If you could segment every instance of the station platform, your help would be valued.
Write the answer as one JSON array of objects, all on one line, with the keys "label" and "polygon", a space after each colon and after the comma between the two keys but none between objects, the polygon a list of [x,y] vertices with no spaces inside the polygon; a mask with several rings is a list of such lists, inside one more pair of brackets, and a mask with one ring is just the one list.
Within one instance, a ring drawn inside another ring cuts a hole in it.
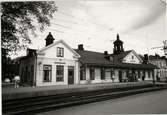
[{"label": "station platform", "polygon": [[97,90],[111,88],[116,88],[129,87],[142,86],[152,84],[152,82],[145,81],[143,82],[136,82],[118,83],[113,83],[95,84],[77,85],[70,85],[48,86],[33,87],[29,87],[11,88],[2,88],[2,100],[10,100],[24,98],[40,96],[44,96],[60,94],[67,93],[75,92],[80,91],[86,91]]}]

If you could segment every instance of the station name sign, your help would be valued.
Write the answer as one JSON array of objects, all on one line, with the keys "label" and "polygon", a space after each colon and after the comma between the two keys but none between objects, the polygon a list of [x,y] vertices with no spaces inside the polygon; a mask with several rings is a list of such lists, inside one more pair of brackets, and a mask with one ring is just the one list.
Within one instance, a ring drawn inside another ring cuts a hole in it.
[{"label": "station name sign", "polygon": [[65,64],[65,62],[53,62],[56,64]]}]

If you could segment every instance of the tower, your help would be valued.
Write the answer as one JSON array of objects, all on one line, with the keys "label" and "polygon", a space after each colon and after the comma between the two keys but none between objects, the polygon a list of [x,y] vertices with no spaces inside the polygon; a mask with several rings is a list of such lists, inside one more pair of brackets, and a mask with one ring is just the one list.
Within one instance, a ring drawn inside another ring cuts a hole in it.
[{"label": "tower", "polygon": [[117,39],[118,40],[114,41],[113,45],[114,43],[114,49],[113,53],[116,54],[121,54],[119,53],[124,52],[123,46],[123,42],[119,39],[119,34],[117,34]]},{"label": "tower", "polygon": [[54,39],[50,31],[49,33],[45,40],[46,40],[46,46],[47,46],[53,43]]}]

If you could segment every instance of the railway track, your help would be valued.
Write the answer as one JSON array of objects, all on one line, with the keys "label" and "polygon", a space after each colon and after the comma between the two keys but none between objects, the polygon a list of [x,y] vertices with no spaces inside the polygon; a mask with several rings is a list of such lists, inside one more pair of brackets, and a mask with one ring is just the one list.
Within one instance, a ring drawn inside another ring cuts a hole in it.
[{"label": "railway track", "polygon": [[146,86],[142,86],[132,87],[132,86],[121,88],[110,88],[98,90],[86,91],[78,92],[80,91],[69,93],[67,93],[49,96],[43,96],[27,98],[12,100],[6,100],[2,102],[2,111],[4,115],[15,115],[22,114],[20,115],[26,114],[28,115],[37,113],[51,110],[55,109],[59,109],[65,107],[76,105],[89,103],[98,101],[102,101],[104,100],[117,98],[130,95],[141,93],[159,90],[167,88],[165,87],[159,86],[145,85]]}]

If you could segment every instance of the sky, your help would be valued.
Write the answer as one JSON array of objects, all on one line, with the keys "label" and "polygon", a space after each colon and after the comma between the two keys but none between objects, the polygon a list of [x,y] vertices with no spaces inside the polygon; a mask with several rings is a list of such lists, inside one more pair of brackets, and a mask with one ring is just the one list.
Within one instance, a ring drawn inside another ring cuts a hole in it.
[{"label": "sky", "polygon": [[[39,49],[45,47],[45,39],[49,32],[51,32],[56,41],[62,39],[73,48],[77,48],[78,44],[83,44],[85,50],[95,51],[100,52],[109,51],[107,52],[112,53],[113,49],[113,41],[116,40],[116,36],[117,32],[120,36],[120,38],[124,43],[124,50],[135,50],[139,54],[143,54],[147,53],[152,54],[159,53],[160,55],[164,55],[163,50],[159,49],[151,49],[155,47],[163,46],[163,40],[167,40],[166,31],[166,6],[163,0],[54,0],[58,8],[58,11],[54,13],[53,19],[51,19],[51,26],[46,28],[46,30],[42,32],[37,32],[37,37],[31,36],[32,43],[29,48]],[[17,55],[25,55],[25,50]]]}]

